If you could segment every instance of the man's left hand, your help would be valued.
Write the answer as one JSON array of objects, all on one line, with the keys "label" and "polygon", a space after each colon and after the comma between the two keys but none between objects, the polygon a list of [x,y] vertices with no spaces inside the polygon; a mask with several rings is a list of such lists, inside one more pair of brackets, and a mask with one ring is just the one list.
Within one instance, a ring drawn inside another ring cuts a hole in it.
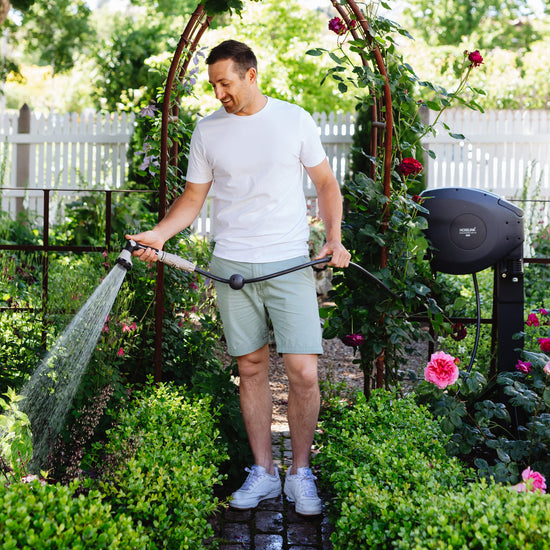
[{"label": "man's left hand", "polygon": [[332,257],[331,261],[326,265],[334,267],[343,268],[348,267],[351,259],[351,255],[343,245],[339,242],[333,243],[327,242],[323,247],[315,259],[319,259],[330,255]]}]

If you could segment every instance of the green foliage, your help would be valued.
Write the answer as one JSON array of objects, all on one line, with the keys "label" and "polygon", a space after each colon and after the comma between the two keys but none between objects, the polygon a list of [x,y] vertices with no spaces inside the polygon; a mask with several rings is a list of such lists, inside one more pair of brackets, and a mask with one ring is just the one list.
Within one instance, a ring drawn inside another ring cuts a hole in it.
[{"label": "green foliage", "polygon": [[519,548],[540,549],[545,548],[550,534],[550,507],[548,499],[538,493],[517,494],[508,487],[483,481],[471,484],[462,490],[432,495],[430,499],[426,499],[418,509],[419,517],[414,528],[407,533],[408,537],[392,547],[410,550],[426,550],[436,548],[456,549],[471,548],[503,549],[514,550]]},{"label": "green foliage", "polygon": [[190,398],[172,385],[161,384],[157,386],[150,385],[132,395],[132,399],[118,412],[115,425],[108,433],[108,441],[104,448],[98,448],[101,483],[101,488],[116,512],[129,513],[135,522],[141,523],[157,548],[203,548],[203,541],[213,533],[207,520],[218,504],[212,493],[214,486],[223,480],[216,467],[227,457],[213,419],[219,413],[211,408],[209,399]]},{"label": "green foliage", "polygon": [[461,487],[468,479],[468,472],[464,472],[456,459],[448,459],[444,446],[445,438],[427,410],[417,406],[411,396],[401,399],[389,392],[375,389],[369,401],[360,393],[356,403],[350,406],[341,404],[329,410],[322,420],[319,453],[314,462],[323,470],[322,484],[334,493],[329,505],[329,514],[334,519],[335,532],[331,538],[336,548],[379,548],[390,547],[390,542],[406,538],[408,529],[413,525],[425,499],[437,493]]},{"label": "green foliage", "polygon": [[[419,39],[409,42],[403,52],[406,61],[413,64],[421,80],[426,80],[448,89],[454,86],[464,50],[480,49],[484,58],[483,69],[475,72],[470,78],[472,88],[485,90],[485,95],[477,97],[476,101],[485,109],[546,109],[550,84],[543,76],[545,71],[544,52],[548,50],[550,39],[548,31],[548,19],[534,22],[540,30],[541,38],[530,44],[529,48],[505,49],[499,44],[490,49],[485,49],[476,37],[465,36],[462,40],[449,46],[431,46]],[[428,100],[430,95],[428,88],[420,91],[422,99]]]},{"label": "green foliage", "polygon": [[158,72],[152,70],[146,61],[176,46],[169,39],[174,35],[163,18],[149,17],[132,18],[118,14],[114,16],[116,24],[111,35],[98,44],[95,50],[94,57],[97,68],[97,74],[94,80],[94,98],[98,106],[111,110],[124,111],[136,110],[147,105],[155,97],[156,89],[162,85],[162,79]]},{"label": "green foliage", "polygon": [[0,469],[4,469],[4,473],[8,478],[8,469],[13,477],[18,481],[26,472],[26,466],[32,457],[32,447],[30,422],[26,414],[21,411],[17,404],[23,397],[17,395],[15,391],[11,388],[4,394],[8,400],[0,399],[0,408],[4,411],[0,416]]},{"label": "green foliage", "polygon": [[436,548],[456,549],[471,548],[543,548],[549,534],[550,503],[540,492],[519,494],[507,487],[483,480],[472,481],[472,472],[463,468],[456,459],[448,458],[445,452],[445,444],[448,439],[426,409],[417,406],[412,396],[401,399],[388,392],[376,389],[368,403],[361,394],[354,405],[334,405],[323,418],[321,433],[318,437],[320,449],[315,462],[323,471],[321,482],[331,494],[329,510],[335,530],[331,538],[335,549],[394,548],[426,550]]},{"label": "green foliage", "polygon": [[456,45],[466,36],[476,36],[479,47],[487,48],[491,47],[516,48],[527,46],[538,37],[532,23],[532,4],[524,0],[506,0],[497,4],[490,0],[458,0],[437,4],[424,0],[410,0],[405,8],[404,13],[408,25],[416,30],[419,36],[424,40],[435,45]]},{"label": "green foliage", "polygon": [[82,0],[45,0],[33,3],[25,14],[22,28],[27,50],[37,56],[39,64],[51,65],[54,72],[65,72],[74,66],[78,52],[84,49],[87,43],[93,42],[93,37],[89,23],[90,7]]},{"label": "green foliage", "polygon": [[2,504],[0,511],[0,538],[4,549],[29,549],[33,548],[50,549],[68,548],[81,550],[93,548],[104,548],[124,550],[130,548],[141,549],[150,548],[150,542],[142,527],[137,524],[125,513],[113,514],[113,508],[104,502],[100,493],[92,490],[87,495],[76,493],[81,489],[76,482],[69,486],[49,485],[35,481],[31,483],[18,483],[7,486],[0,483],[0,500]]},{"label": "green foliage", "polygon": [[2,367],[0,374],[0,392],[4,393],[10,386],[18,390],[28,378],[38,363],[43,353],[42,338],[42,318],[36,312],[16,311],[2,311],[0,315],[0,338],[2,342],[0,349],[0,363]]},{"label": "green foliage", "polygon": [[194,0],[157,0],[152,7],[150,0],[130,0],[131,5],[141,6],[151,9],[157,17],[162,18],[184,14],[191,14],[197,6],[197,2]]}]

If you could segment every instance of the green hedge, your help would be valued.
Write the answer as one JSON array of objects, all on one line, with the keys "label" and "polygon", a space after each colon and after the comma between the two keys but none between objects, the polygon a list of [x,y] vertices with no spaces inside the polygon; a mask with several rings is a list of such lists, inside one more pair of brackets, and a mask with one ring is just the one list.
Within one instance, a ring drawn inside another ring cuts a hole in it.
[{"label": "green hedge", "polygon": [[0,484],[0,547],[5,550],[14,549],[70,549],[74,550],[85,549],[149,549],[148,538],[141,527],[135,527],[130,517],[124,514],[114,515],[111,506],[102,501],[102,495],[96,491],[75,497],[76,483],[69,486],[40,484],[36,481],[32,483],[20,483],[7,486]]},{"label": "green hedge", "polygon": [[394,548],[406,549],[501,548],[543,548],[550,536],[550,499],[541,493],[519,494],[504,486],[476,481],[474,471],[464,468],[457,460],[446,455],[445,448],[448,439],[428,411],[416,405],[412,397],[399,398],[388,392],[377,389],[368,402],[361,393],[353,406],[341,404],[328,411],[318,438],[320,448],[315,464],[321,468],[321,484],[331,497],[328,507],[335,529],[332,538],[335,549]]},{"label": "green hedge", "polygon": [[172,385],[162,384],[135,392],[127,407],[122,409],[117,418],[115,427],[108,432],[108,441],[104,449],[103,467],[100,471],[101,490],[116,511],[127,513],[144,526],[156,548],[204,548],[203,541],[213,534],[207,518],[218,508],[218,501],[213,494],[213,487],[223,480],[217,467],[226,457],[224,446],[220,442],[215,423],[216,414],[211,411],[210,398],[190,398],[183,390]]}]

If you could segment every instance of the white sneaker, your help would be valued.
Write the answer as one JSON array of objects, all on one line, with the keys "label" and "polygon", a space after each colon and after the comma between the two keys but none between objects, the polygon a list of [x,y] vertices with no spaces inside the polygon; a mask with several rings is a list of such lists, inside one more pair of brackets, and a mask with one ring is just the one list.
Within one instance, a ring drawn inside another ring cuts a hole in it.
[{"label": "white sneaker", "polygon": [[295,502],[295,508],[297,513],[304,515],[317,515],[321,513],[322,509],[322,503],[317,494],[317,488],[315,482],[316,478],[312,473],[311,469],[306,467],[297,468],[297,473],[293,475],[290,474],[290,468],[287,472],[284,487],[284,492],[290,502]]},{"label": "white sneaker", "polygon": [[255,507],[263,500],[277,497],[281,494],[282,488],[278,470],[275,466],[275,474],[271,475],[267,473],[264,467],[257,465],[253,465],[251,469],[247,468],[244,470],[250,473],[241,488],[236,491],[232,494],[232,498],[229,502],[230,506],[237,509],[246,509]]}]

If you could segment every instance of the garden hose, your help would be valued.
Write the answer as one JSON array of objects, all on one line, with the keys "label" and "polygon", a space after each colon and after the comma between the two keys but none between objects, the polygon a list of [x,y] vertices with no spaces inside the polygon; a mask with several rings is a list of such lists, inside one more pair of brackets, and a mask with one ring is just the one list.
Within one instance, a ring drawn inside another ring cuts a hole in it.
[{"label": "garden hose", "polygon": [[[189,272],[196,272],[203,276],[219,282],[227,284],[234,290],[239,290],[243,288],[245,284],[260,282],[296,271],[311,266],[327,263],[331,260],[332,256],[328,256],[297,265],[286,269],[262,276],[253,278],[245,279],[241,274],[234,274],[227,278],[223,278],[201,269],[196,266],[192,263],[176,255],[141,244],[129,238],[126,246],[121,252],[116,262],[128,270],[132,268],[131,257],[132,253],[136,250],[141,249],[145,250],[149,248],[155,251],[159,261],[176,268]],[[399,296],[380,280],[363,267],[353,262],[349,264],[358,269],[383,288],[395,298],[400,300]]]}]

